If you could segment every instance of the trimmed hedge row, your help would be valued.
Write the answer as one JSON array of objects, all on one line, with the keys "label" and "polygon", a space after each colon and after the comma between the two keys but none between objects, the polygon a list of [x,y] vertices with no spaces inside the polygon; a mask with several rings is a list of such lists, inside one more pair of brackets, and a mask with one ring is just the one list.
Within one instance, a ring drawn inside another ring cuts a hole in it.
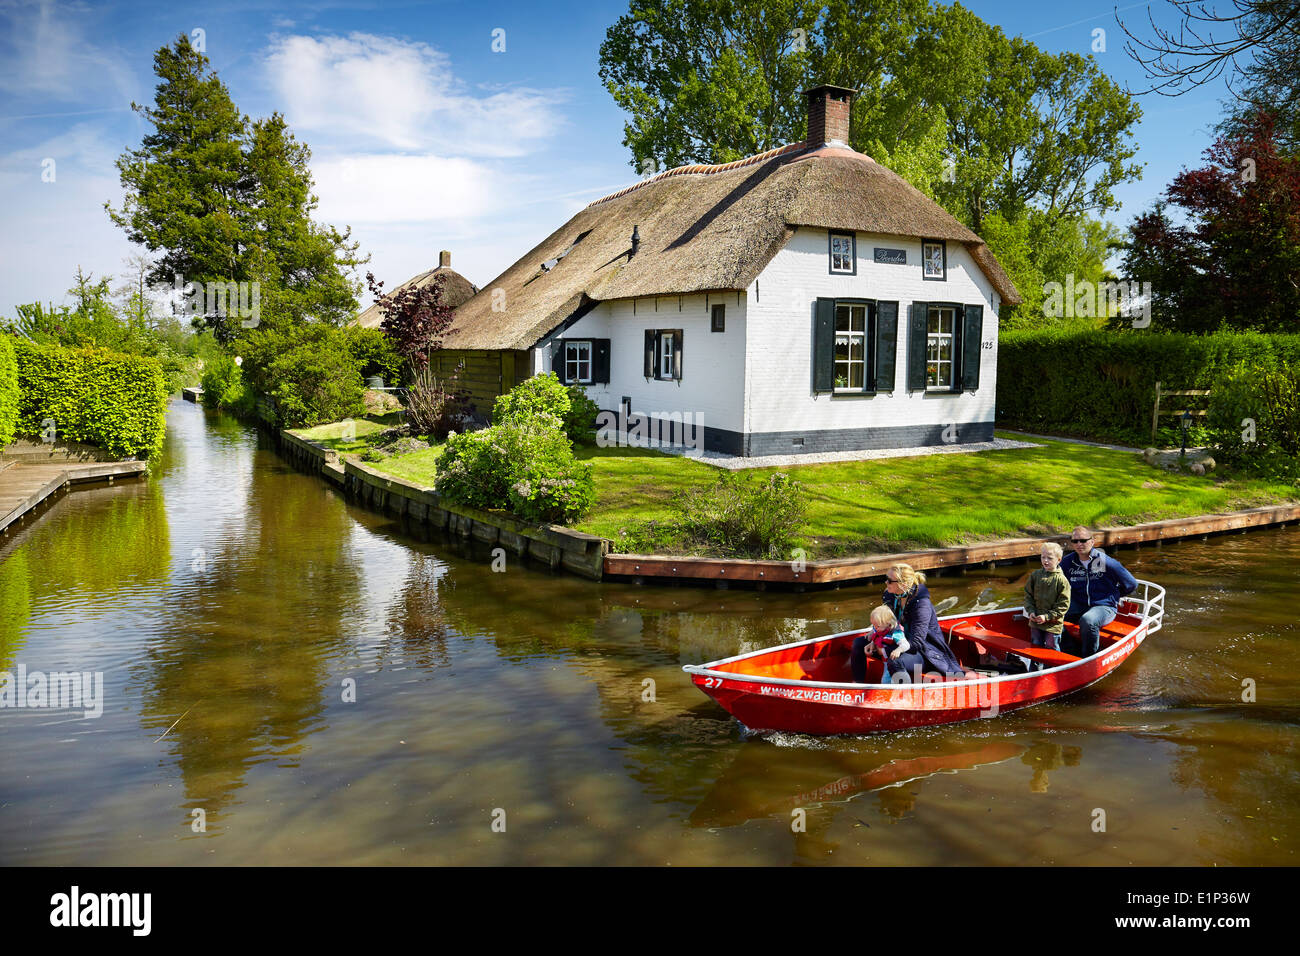
[{"label": "trimmed hedge row", "polygon": [[12,339],[17,361],[20,408],[17,431],[23,435],[40,436],[46,420],[51,418],[60,438],[96,445],[117,456],[151,456],[162,448],[169,380],[158,359],[118,353],[96,348],[71,348],[33,343],[25,339]]},{"label": "trimmed hedge row", "polygon": [[12,441],[15,435],[19,414],[19,394],[17,364],[11,337],[0,332],[0,448]]},{"label": "trimmed hedge row", "polygon": [[[1213,389],[1228,371],[1242,362],[1261,369],[1300,365],[1300,335],[1229,332],[1201,335],[1142,331],[1098,331],[1023,330],[1002,332],[999,342],[996,422],[1001,426],[1139,445],[1149,444],[1156,381],[1163,390]],[[1176,445],[1180,437],[1177,418],[1162,416],[1158,441],[1163,445]],[[1162,410],[1174,411],[1181,407],[1206,408],[1205,401],[1162,400]],[[1209,439],[1201,418],[1189,437],[1195,444]]]}]

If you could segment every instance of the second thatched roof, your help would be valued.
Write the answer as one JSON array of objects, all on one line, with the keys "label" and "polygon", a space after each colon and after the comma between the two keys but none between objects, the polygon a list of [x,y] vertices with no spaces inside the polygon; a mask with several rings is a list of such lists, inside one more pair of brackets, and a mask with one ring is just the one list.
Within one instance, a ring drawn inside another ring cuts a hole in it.
[{"label": "second thatched roof", "polygon": [[[440,254],[440,264],[437,268],[426,271],[404,282],[391,291],[392,293],[412,287],[423,288],[431,283],[439,276],[443,277],[441,302],[454,308],[461,306],[480,290],[462,275],[450,268],[450,252],[444,250]],[[383,316],[377,304],[373,304],[360,313],[354,323],[367,328],[378,328],[383,320]]]},{"label": "second thatched roof", "polygon": [[[1006,303],[1022,301],[1008,276],[979,237],[901,177],[855,150],[837,146],[811,147],[801,142],[721,166],[686,166],[666,172],[591,203],[457,309],[445,349],[526,349],[534,345],[579,309],[599,301],[747,288],[800,226],[943,240],[962,243]],[[635,225],[641,240],[633,256],[630,239]]]}]

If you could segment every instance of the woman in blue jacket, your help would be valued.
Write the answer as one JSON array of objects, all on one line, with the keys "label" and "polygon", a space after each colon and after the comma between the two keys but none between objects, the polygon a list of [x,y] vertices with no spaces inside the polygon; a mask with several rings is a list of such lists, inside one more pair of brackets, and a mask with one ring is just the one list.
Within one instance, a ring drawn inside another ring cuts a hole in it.
[{"label": "woman in blue jacket", "polygon": [[910,565],[900,563],[890,567],[886,574],[886,590],[881,602],[893,611],[903,628],[911,649],[919,653],[923,661],[924,672],[963,676],[966,672],[944,639],[923,573],[915,571]]}]

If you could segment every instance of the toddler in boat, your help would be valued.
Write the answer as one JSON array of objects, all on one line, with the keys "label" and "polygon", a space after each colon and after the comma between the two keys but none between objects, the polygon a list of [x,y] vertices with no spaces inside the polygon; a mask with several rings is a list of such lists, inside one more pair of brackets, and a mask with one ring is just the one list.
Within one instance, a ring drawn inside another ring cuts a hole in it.
[{"label": "toddler in boat", "polygon": [[875,608],[870,615],[872,629],[863,637],[854,641],[864,641],[864,649],[868,655],[883,659],[885,666],[882,672],[882,683],[911,682],[911,671],[920,665],[919,655],[910,651],[910,645],[901,626],[892,610],[882,605]]}]

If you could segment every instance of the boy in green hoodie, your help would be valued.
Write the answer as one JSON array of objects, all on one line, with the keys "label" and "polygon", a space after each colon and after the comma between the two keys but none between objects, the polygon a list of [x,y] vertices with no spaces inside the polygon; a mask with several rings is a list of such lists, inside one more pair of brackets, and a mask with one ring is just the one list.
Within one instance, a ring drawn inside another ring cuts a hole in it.
[{"label": "boy in green hoodie", "polygon": [[1059,567],[1063,551],[1061,545],[1048,541],[1042,547],[1040,556],[1043,567],[1032,572],[1025,586],[1024,612],[1029,622],[1031,641],[1036,646],[1045,646],[1058,651],[1065,615],[1069,608],[1071,591],[1069,581]]}]

